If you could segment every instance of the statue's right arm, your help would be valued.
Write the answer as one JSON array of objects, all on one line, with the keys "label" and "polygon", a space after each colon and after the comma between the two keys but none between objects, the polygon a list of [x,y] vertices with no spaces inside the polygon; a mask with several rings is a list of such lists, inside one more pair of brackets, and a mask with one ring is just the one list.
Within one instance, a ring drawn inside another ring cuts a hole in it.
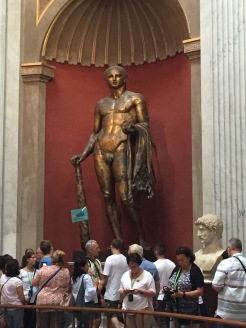
[{"label": "statue's right arm", "polygon": [[99,132],[101,129],[101,118],[99,110],[99,106],[97,105],[95,109],[94,116],[94,126],[93,131],[89,138],[88,142],[83,152],[79,155],[75,155],[71,158],[71,162],[74,166],[85,160],[93,151],[95,143],[97,139],[97,136]]},{"label": "statue's right arm", "polygon": [[81,162],[85,160],[93,151],[95,143],[98,135],[93,132],[90,136],[87,144],[82,154],[78,155],[75,155],[71,158],[71,162],[73,165],[77,165]]}]

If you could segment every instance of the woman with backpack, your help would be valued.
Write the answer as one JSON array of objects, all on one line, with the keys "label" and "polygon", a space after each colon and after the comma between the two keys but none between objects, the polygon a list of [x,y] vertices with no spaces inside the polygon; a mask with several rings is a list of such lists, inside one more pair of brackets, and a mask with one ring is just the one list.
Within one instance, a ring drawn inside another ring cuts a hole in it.
[{"label": "woman with backpack", "polygon": [[[76,306],[85,307],[94,307],[94,303],[97,302],[97,287],[98,281],[96,280],[93,282],[92,276],[88,274],[89,266],[87,259],[84,257],[75,260],[74,264],[74,268],[72,276],[72,293],[75,300]],[[79,322],[77,327],[80,328],[82,327],[82,321],[83,323],[83,328],[88,328],[91,320],[90,312],[83,312],[79,311],[74,313]]]}]

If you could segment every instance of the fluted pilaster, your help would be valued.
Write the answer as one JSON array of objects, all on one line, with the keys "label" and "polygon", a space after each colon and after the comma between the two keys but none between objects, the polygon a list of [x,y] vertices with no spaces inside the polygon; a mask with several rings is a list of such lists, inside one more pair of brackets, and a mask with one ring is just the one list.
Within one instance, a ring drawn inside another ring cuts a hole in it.
[{"label": "fluted pilaster", "polygon": [[[188,39],[183,41],[184,47],[184,52],[191,62],[191,102],[192,124],[192,189],[193,211],[193,222],[202,215],[203,208],[202,203],[202,149],[201,126],[201,83],[200,85],[201,78],[200,55],[200,37]],[[193,245],[195,249],[200,248],[196,234],[197,234],[196,229],[193,232]]]},{"label": "fluted pilaster", "polygon": [[19,98],[20,88],[19,83],[20,43],[21,19],[21,2],[13,0],[0,0],[0,196],[0,254],[8,253],[15,256],[18,242],[18,228],[19,224],[18,220],[18,163],[19,155],[18,151],[19,139]]},{"label": "fluted pilaster", "polygon": [[246,112],[245,89],[246,67],[245,47],[246,37],[246,2],[242,0],[204,0],[200,1],[201,9],[201,68],[202,102],[203,174],[203,213],[216,213],[224,220],[224,231],[223,235],[224,245],[231,236],[238,236],[246,247],[246,205],[245,200],[246,196]]},{"label": "fluted pilaster", "polygon": [[21,170],[19,182],[22,193],[20,205],[20,216],[22,219],[22,224],[20,228],[20,248],[24,251],[27,239],[30,245],[37,245],[43,237],[44,217],[44,169],[45,147],[45,123],[46,101],[46,83],[54,77],[54,67],[45,63],[39,62],[34,63],[23,63],[21,66],[21,73],[23,81],[23,98],[22,125],[20,129],[21,151]]}]

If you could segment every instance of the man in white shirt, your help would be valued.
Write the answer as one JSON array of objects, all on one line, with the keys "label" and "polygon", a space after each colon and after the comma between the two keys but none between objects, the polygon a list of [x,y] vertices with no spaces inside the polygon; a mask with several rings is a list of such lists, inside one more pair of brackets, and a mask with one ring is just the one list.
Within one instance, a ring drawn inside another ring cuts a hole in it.
[{"label": "man in white shirt", "polygon": [[229,258],[221,261],[217,268],[212,284],[213,289],[218,293],[218,303],[216,313],[217,317],[227,320],[234,320],[246,322],[246,307],[245,309],[246,301],[246,258],[242,254],[242,242],[237,238],[233,238],[229,240],[227,250]]},{"label": "man in white shirt", "polygon": [[[166,249],[164,245],[163,244],[159,244],[154,248],[154,252],[155,256],[158,259],[154,263],[158,271],[160,279],[160,290],[157,300],[158,298],[158,306],[156,310],[159,311],[164,311],[165,309],[165,303],[163,300],[164,295],[163,290],[163,286],[168,286],[169,282],[169,278],[172,272],[175,267],[175,264],[171,261],[170,260],[165,258],[165,253]],[[168,317],[160,317],[160,326],[161,328],[165,328],[169,327],[169,323],[170,321]]]},{"label": "man in white shirt", "polygon": [[[119,291],[121,279],[122,276],[128,269],[127,261],[125,256],[121,254],[122,244],[121,240],[114,239],[111,243],[110,250],[111,248],[112,255],[107,258],[105,262],[103,274],[104,278],[104,282],[106,286],[106,291],[104,296],[107,308],[118,308],[119,300],[120,296],[118,291]],[[120,326],[117,316],[113,313],[107,313],[107,317],[111,319],[111,323],[114,328],[119,328]]]}]

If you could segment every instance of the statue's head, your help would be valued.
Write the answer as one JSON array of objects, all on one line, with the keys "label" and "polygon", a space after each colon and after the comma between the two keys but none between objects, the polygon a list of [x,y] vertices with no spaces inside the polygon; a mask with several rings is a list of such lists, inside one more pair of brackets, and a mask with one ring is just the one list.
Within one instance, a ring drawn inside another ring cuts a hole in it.
[{"label": "statue's head", "polygon": [[104,79],[110,88],[115,89],[113,88],[118,88],[123,86],[126,84],[127,74],[126,70],[123,67],[119,66],[112,66],[107,69],[106,70],[104,74]]},{"label": "statue's head", "polygon": [[111,66],[108,68],[106,70],[104,74],[104,75],[105,80],[112,72],[112,71],[117,70],[120,74],[121,75],[125,77],[125,78],[127,77],[127,73],[125,69],[123,67],[115,65],[116,66]]},{"label": "statue's head", "polygon": [[212,243],[214,240],[218,240],[222,238],[223,227],[223,223],[221,219],[217,216],[213,214],[208,214],[199,218],[195,221],[195,225],[197,226],[198,231],[197,235],[199,238],[202,244],[206,245]]}]

